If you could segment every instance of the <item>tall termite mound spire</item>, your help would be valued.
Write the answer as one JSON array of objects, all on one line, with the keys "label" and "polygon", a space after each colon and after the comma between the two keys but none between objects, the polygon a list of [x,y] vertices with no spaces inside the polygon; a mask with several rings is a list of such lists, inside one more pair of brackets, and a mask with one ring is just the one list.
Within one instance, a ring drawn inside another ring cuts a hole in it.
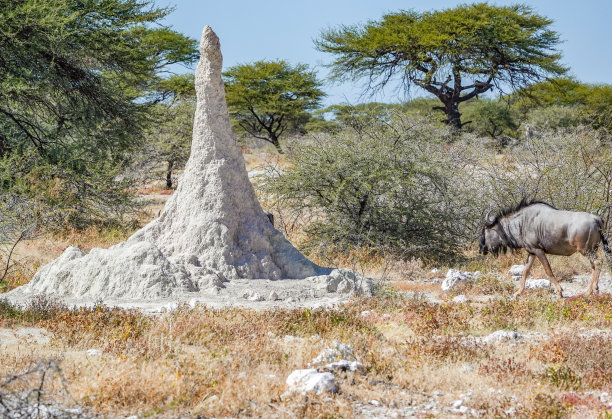
[{"label": "tall termite mound spire", "polygon": [[192,150],[181,181],[176,192],[169,201],[159,218],[129,240],[146,240],[156,243],[164,254],[171,255],[177,262],[192,263],[220,273],[227,278],[302,278],[316,274],[316,267],[297,251],[271,224],[261,208],[247,174],[242,154],[232,134],[222,78],[222,58],[218,36],[208,25],[203,31],[200,47],[201,58],[196,71],[197,108],[194,120]]},{"label": "tall termite mound spire", "polygon": [[210,27],[205,26],[200,46],[201,57],[196,70],[197,107],[194,122],[191,154],[176,192],[168,201],[161,215],[124,242],[107,249],[94,249],[87,255],[75,247],[70,247],[57,259],[41,269],[30,283],[15,290],[15,296],[44,292],[66,297],[151,299],[217,288],[225,281],[239,278],[262,279],[302,278],[330,272],[312,263],[299,252],[272,226],[260,205],[248,177],[242,155],[232,134],[221,75],[222,61],[219,39]]}]

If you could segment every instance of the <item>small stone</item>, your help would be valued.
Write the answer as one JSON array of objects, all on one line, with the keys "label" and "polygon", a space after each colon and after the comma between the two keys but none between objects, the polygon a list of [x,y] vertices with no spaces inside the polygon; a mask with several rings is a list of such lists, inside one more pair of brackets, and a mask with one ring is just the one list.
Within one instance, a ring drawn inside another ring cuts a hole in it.
[{"label": "small stone", "polygon": [[508,274],[509,274],[514,277],[516,276],[521,277],[525,268],[525,265],[514,265],[509,269]]},{"label": "small stone", "polygon": [[511,340],[517,340],[522,338],[522,335],[521,335],[515,331],[498,330],[490,334],[482,340],[486,343],[494,343],[502,341]]},{"label": "small stone", "polygon": [[465,303],[467,302],[467,298],[465,295],[461,294],[462,295],[458,295],[453,298],[452,301],[456,303]]},{"label": "small stone", "polygon": [[249,301],[257,302],[262,301],[264,301],[264,297],[257,293],[251,290],[247,290],[243,295],[243,298]]},{"label": "small stone", "polygon": [[314,369],[294,370],[287,378],[286,383],[289,387],[289,391],[303,393],[314,392],[319,395],[325,392],[335,393],[339,390],[334,377],[331,373],[321,373]]},{"label": "small stone", "polygon": [[[471,372],[475,370],[474,365],[470,362],[464,362],[461,368],[462,371],[467,372]],[[471,395],[471,391],[469,394]]]},{"label": "small stone", "polygon": [[353,352],[353,350],[350,346],[339,341],[336,340],[332,342],[331,347],[326,348],[315,358],[311,362],[312,365],[317,365],[334,362],[334,361],[341,360],[355,359]]},{"label": "small stone", "polygon": [[379,406],[382,404],[377,400],[373,399],[369,401],[369,405],[370,404],[374,406]]},{"label": "small stone", "polygon": [[535,289],[550,288],[551,284],[550,280],[544,279],[528,279],[530,280],[526,280],[525,287],[529,289]]},{"label": "small stone", "polygon": [[174,302],[169,302],[171,303],[168,303],[163,306],[163,310],[168,311],[176,311],[178,308],[178,303]]},{"label": "small stone", "polygon": [[90,349],[86,351],[86,354],[89,356],[101,356],[103,352],[97,349]]},{"label": "small stone", "polygon": [[350,361],[342,359],[328,364],[324,367],[331,370],[336,370],[356,372],[362,372],[366,369],[362,363],[355,361]]},{"label": "small stone", "polygon": [[473,274],[470,272],[463,272],[453,269],[449,269],[443,282],[442,281],[441,289],[444,291],[448,291],[475,279]]},{"label": "small stone", "polygon": [[268,297],[269,302],[270,301],[275,301],[280,300],[279,296],[278,295],[275,291],[271,291]]},{"label": "small stone", "polygon": [[371,313],[371,311],[367,310],[363,311],[359,314],[363,317],[366,317],[370,315]]},{"label": "small stone", "polygon": [[454,400],[452,407],[455,409],[457,409],[462,406],[463,402],[464,401],[460,399],[455,401]]}]

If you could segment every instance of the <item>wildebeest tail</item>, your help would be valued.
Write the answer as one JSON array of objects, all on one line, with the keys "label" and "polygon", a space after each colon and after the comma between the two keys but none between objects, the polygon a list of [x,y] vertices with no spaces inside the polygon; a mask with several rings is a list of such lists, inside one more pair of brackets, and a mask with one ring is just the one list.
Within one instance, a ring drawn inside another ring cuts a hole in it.
[{"label": "wildebeest tail", "polygon": [[612,251],[610,248],[605,234],[601,230],[600,235],[601,233],[601,239],[603,246],[604,254],[608,267],[612,273]]},{"label": "wildebeest tail", "polygon": [[609,246],[606,236],[603,232],[600,232],[602,244],[603,244],[603,248],[606,254],[611,254],[612,252],[612,251]]}]

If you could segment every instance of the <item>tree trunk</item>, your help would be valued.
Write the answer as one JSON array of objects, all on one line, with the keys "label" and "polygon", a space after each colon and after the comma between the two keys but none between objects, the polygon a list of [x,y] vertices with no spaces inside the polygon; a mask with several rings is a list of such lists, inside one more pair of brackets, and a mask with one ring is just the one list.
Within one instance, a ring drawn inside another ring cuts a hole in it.
[{"label": "tree trunk", "polygon": [[444,110],[448,119],[445,120],[446,124],[454,126],[459,129],[463,128],[462,127],[461,119],[461,114],[458,109],[458,102],[450,102],[445,104],[445,108]]},{"label": "tree trunk", "polygon": [[174,161],[168,161],[167,163],[166,182],[166,187],[169,189],[171,189],[173,184],[172,179],[172,172],[174,164]]},{"label": "tree trunk", "polygon": [[282,149],[280,145],[278,137],[272,133],[270,133],[269,140],[275,147],[276,149],[279,154],[284,154]]},{"label": "tree trunk", "polygon": [[458,109],[459,102],[453,101],[452,98],[440,97],[439,95],[439,99],[444,103],[444,106],[436,106],[432,108],[435,110],[439,110],[443,111],[446,115],[446,119],[442,121],[448,125],[452,125],[458,129],[461,129],[464,124],[461,123],[461,114]]}]

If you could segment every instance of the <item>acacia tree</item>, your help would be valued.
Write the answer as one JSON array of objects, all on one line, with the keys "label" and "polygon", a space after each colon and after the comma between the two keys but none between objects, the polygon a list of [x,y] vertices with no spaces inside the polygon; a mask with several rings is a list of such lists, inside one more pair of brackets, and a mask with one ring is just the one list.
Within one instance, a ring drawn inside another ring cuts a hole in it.
[{"label": "acacia tree", "polygon": [[478,3],[445,10],[428,12],[405,11],[384,15],[381,21],[371,21],[362,26],[345,26],[324,31],[315,43],[318,50],[335,55],[332,65],[332,79],[341,80],[367,79],[366,90],[379,91],[398,76],[406,88],[416,84],[439,99],[443,105],[433,109],[445,111],[447,124],[462,128],[459,104],[495,88],[502,90],[506,88],[516,89],[547,77],[563,74],[566,70],[559,62],[560,55],[555,49],[559,42],[559,35],[549,28],[552,21],[533,12],[530,7],[523,5],[501,7]]},{"label": "acacia tree", "polygon": [[173,175],[174,171],[182,169],[190,156],[194,114],[196,107],[196,100],[194,78],[193,74],[190,75],[178,75],[165,80],[164,85],[166,100],[155,105],[154,110],[161,122],[150,127],[146,133],[146,146],[140,158],[143,168],[147,172],[157,172],[154,168],[161,163],[165,165],[163,170],[168,190],[174,186]]},{"label": "acacia tree", "polygon": [[310,118],[309,111],[313,110],[320,106],[320,101],[326,95],[320,90],[322,85],[317,79],[315,73],[310,71],[307,65],[299,64],[292,66],[283,60],[278,61],[258,61],[253,63],[234,66],[228,69],[224,74],[227,104],[229,108],[230,115],[235,122],[235,127],[255,137],[269,142],[275,146],[278,152],[282,153],[279,138],[287,132],[301,128]]},{"label": "acacia tree", "polygon": [[[170,64],[192,64],[198,57],[195,41],[166,27],[156,26],[172,9],[156,7],[153,0],[51,0],[42,2],[37,0],[0,0],[0,139],[0,167],[34,151],[37,164],[48,168],[43,174],[34,167],[24,167],[25,175],[34,180],[43,176],[57,196],[65,197],[64,203],[53,203],[72,208],[71,219],[85,213],[88,207],[103,217],[111,213],[111,207],[117,208],[119,195],[99,194],[98,186],[104,185],[115,191],[126,188],[116,168],[126,167],[133,150],[142,144],[144,128],[153,123],[151,107],[165,99],[164,82]],[[2,179],[0,193],[7,193],[19,183],[19,175]]]}]

